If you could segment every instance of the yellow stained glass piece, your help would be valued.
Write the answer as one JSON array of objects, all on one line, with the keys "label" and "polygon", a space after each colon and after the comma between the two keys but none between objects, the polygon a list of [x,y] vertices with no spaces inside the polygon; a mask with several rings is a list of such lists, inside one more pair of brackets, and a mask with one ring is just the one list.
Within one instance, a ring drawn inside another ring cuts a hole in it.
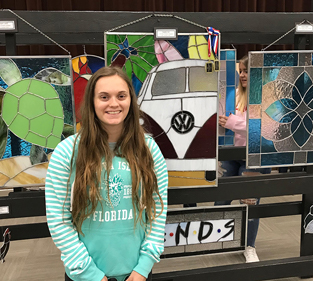
[{"label": "yellow stained glass piece", "polygon": [[209,58],[208,51],[208,43],[206,39],[203,35],[192,35],[189,37],[188,48],[189,58],[194,59],[215,60],[215,56],[214,55],[212,51],[210,56]]},{"label": "yellow stained glass piece", "polygon": [[85,64],[87,62],[87,58],[86,56],[83,56],[79,57],[72,59],[72,67],[74,71],[74,72],[78,73],[80,72],[79,67],[79,61],[81,61],[81,63]]},{"label": "yellow stained glass piece", "polygon": [[190,36],[189,37],[188,48],[189,58],[193,59],[214,60],[215,60],[215,57],[212,51],[210,56],[209,57],[208,50],[208,42],[203,35],[192,35]]}]

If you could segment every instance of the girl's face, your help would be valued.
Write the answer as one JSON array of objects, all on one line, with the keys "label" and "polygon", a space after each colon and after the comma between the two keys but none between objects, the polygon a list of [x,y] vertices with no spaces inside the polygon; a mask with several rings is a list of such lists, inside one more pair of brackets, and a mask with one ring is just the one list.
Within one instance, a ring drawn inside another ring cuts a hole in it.
[{"label": "girl's face", "polygon": [[113,129],[115,133],[117,129],[118,130],[122,131],[124,125],[124,121],[128,114],[131,102],[131,98],[128,86],[126,82],[118,75],[112,75],[114,76],[102,77],[96,82],[94,96],[94,102],[95,112],[98,118],[109,135]]},{"label": "girl's face", "polygon": [[246,88],[247,87],[248,71],[244,64],[240,62],[239,65],[239,74],[240,82],[243,88]]}]

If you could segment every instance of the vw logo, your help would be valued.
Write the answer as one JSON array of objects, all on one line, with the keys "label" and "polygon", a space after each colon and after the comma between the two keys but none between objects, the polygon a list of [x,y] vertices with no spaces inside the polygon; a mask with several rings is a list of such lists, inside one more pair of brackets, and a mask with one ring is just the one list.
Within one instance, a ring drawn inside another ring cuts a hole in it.
[{"label": "vw logo", "polygon": [[172,128],[178,133],[183,134],[187,133],[193,129],[194,125],[194,117],[190,112],[186,111],[179,111],[172,117],[171,124]]}]

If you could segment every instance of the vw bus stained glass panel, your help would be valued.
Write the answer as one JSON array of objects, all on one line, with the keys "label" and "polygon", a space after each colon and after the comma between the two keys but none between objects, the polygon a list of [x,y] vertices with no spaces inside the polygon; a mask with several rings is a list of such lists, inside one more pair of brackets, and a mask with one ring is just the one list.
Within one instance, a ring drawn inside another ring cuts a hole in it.
[{"label": "vw bus stained glass panel", "polygon": [[105,60],[108,65],[114,65],[122,67],[131,79],[138,97],[138,101],[146,116],[147,123],[167,162],[169,173],[169,186],[184,186],[217,185],[217,114],[218,72],[209,73],[205,72],[205,65],[208,60],[216,60],[213,54],[208,58],[208,34],[178,34],[178,40],[162,41],[154,41],[154,34],[124,33],[105,33]]},{"label": "vw bus stained glass panel", "polygon": [[247,158],[247,166],[252,168],[259,167],[287,166],[312,164],[311,152],[313,148],[313,77],[312,52],[305,51],[291,52],[249,52],[249,94],[248,117]]}]

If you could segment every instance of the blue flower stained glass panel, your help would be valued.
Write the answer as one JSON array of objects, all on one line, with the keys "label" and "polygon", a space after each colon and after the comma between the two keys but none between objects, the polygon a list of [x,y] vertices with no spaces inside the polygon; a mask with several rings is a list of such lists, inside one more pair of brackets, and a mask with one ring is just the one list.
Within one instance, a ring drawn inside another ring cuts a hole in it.
[{"label": "blue flower stained glass panel", "polygon": [[313,79],[312,52],[308,51],[297,51],[289,52],[249,52],[249,89],[248,116],[247,155],[247,165],[249,168],[283,166],[304,165],[313,163],[312,151],[313,147]]}]

